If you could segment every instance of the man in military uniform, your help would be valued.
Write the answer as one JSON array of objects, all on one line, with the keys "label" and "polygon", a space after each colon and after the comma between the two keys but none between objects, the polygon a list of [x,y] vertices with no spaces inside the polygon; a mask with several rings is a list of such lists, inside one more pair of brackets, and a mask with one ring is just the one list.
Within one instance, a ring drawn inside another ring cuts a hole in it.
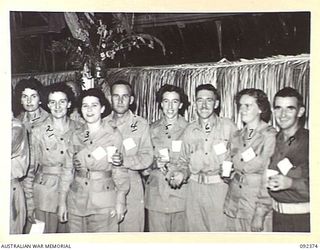
[{"label": "man in military uniform", "polygon": [[294,88],[287,87],[276,93],[274,100],[274,114],[277,124],[281,128],[277,135],[275,150],[269,168],[273,170],[278,174],[271,176],[268,183],[270,189],[269,193],[273,199],[272,208],[273,206],[273,232],[310,232],[310,215],[309,192],[309,131],[303,128],[304,124],[304,117],[305,109],[302,96]]},{"label": "man in military uniform", "polygon": [[127,198],[127,212],[123,220],[120,224],[120,232],[142,232],[144,229],[144,222],[145,218],[144,209],[144,193],[142,180],[139,171],[149,167],[153,160],[153,149],[150,137],[149,126],[148,122],[144,119],[134,114],[129,110],[129,106],[133,104],[134,98],[132,88],[128,82],[120,80],[111,85],[111,95],[112,113],[104,119],[113,127],[119,129],[122,135],[123,139],[124,152],[123,157],[123,165],[129,170],[130,184],[130,189]]}]

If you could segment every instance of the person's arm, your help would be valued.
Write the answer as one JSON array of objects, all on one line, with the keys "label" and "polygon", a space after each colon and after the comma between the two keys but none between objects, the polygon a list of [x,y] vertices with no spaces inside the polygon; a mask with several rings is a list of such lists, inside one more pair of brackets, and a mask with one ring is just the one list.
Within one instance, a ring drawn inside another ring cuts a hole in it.
[{"label": "person's arm", "polygon": [[123,157],[122,153],[123,149],[121,144],[122,142],[122,138],[120,133],[118,134],[120,135],[115,137],[117,150],[115,154],[112,157],[112,164],[110,163],[107,164],[111,164],[112,173],[112,177],[114,181],[117,194],[116,195],[116,211],[118,222],[122,221],[126,212],[126,198],[128,191],[129,193],[130,185],[130,181],[128,171],[128,169],[123,166]]},{"label": "person's arm", "polygon": [[139,147],[136,154],[134,155],[130,155],[128,156],[124,154],[124,167],[133,170],[142,170],[147,168],[152,164],[153,160],[153,148],[151,140],[149,128],[148,124],[146,124],[143,129],[143,132],[141,136]]},{"label": "person's arm", "polygon": [[179,188],[184,183],[186,183],[190,175],[189,162],[190,164],[190,145],[188,141],[189,135],[187,130],[183,133],[182,139],[182,143],[180,152],[178,160],[176,164],[169,164],[168,168],[168,172],[166,176],[166,178],[169,184],[172,188]]},{"label": "person's arm", "polygon": [[71,183],[73,182],[74,176],[74,168],[73,161],[74,153],[72,141],[68,138],[68,148],[66,151],[65,159],[65,163],[62,168],[58,190],[59,194],[58,206],[59,206],[58,210],[58,214],[60,222],[65,222],[68,220],[67,213],[68,215],[67,204],[67,197],[70,187]]},{"label": "person's arm", "polygon": [[41,137],[41,133],[38,129],[34,129],[31,133],[30,140],[31,144],[30,145],[30,163],[28,171],[26,176],[23,181],[23,185],[25,194],[26,202],[27,214],[27,218],[31,223],[35,223],[34,212],[35,208],[33,196],[33,189],[34,181],[39,161],[39,155],[41,151],[39,137]]},{"label": "person's arm", "polygon": [[26,175],[29,166],[30,160],[30,154],[27,135],[27,132],[22,124],[18,124],[17,126],[13,126],[12,131],[12,143],[11,164],[11,177],[12,179],[16,178],[20,178]]},{"label": "person's arm", "polygon": [[263,147],[260,155],[256,157],[257,159],[257,163],[259,168],[263,168],[263,171],[258,195],[258,199],[256,203],[256,207],[251,226],[252,231],[262,231],[265,218],[267,214],[271,211],[272,207],[272,199],[268,193],[267,186],[267,177],[266,173],[272,156],[273,155],[276,143],[276,131],[271,130],[265,135],[265,139]]}]

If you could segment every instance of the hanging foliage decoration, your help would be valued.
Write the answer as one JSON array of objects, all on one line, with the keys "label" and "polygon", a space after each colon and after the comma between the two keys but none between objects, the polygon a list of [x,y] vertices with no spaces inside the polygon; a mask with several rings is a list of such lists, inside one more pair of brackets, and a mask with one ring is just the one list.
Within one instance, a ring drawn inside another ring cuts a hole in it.
[{"label": "hanging foliage decoration", "polygon": [[166,52],[163,42],[153,35],[142,33],[135,33],[134,26],[135,15],[127,13],[116,13],[112,14],[112,22],[109,24],[104,23],[104,20],[94,13],[83,13],[65,12],[64,16],[72,36],[59,41],[53,40],[49,50],[54,53],[62,53],[65,57],[65,69],[81,69],[88,74],[88,77],[99,77],[103,74],[104,70],[108,64],[108,60],[115,60],[117,53],[125,57],[125,53],[135,48],[139,49],[144,46],[154,49],[157,44],[160,47],[164,56]]}]

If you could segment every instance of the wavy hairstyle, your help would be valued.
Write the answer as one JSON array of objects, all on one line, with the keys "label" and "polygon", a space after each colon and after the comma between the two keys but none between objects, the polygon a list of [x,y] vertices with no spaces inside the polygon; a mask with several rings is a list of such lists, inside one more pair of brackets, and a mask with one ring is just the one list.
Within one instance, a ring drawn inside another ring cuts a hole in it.
[{"label": "wavy hairstyle", "polygon": [[270,103],[266,94],[262,90],[253,88],[248,88],[242,90],[236,94],[236,102],[238,110],[239,110],[240,104],[240,99],[243,95],[247,95],[255,98],[256,100],[256,102],[260,110],[261,110],[260,119],[266,122],[267,124],[270,120],[271,116],[271,108]]},{"label": "wavy hairstyle", "polygon": [[81,110],[82,102],[85,97],[90,96],[97,97],[99,101],[101,106],[105,106],[105,110],[104,111],[101,115],[101,118],[103,118],[110,114],[111,112],[111,106],[101,89],[96,88],[92,88],[87,90],[82,91],[82,92],[79,97],[78,109],[82,117],[83,117],[82,111]]}]

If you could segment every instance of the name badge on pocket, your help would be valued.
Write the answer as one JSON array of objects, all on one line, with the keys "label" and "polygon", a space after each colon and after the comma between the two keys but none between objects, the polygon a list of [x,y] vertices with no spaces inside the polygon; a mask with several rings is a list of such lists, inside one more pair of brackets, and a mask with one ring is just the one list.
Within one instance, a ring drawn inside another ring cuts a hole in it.
[{"label": "name badge on pocket", "polygon": [[252,148],[251,146],[250,148],[249,148],[241,154],[242,158],[244,162],[247,162],[255,158],[256,156],[256,155],[253,149]]},{"label": "name badge on pocket", "polygon": [[130,151],[128,150],[132,149],[136,147],[136,144],[134,140],[132,139],[134,138],[128,138],[124,140],[123,143],[124,146],[126,151]]},{"label": "name badge on pocket", "polygon": [[159,154],[161,158],[162,161],[168,161],[170,160],[169,156],[169,152],[168,148],[164,148],[159,150]]},{"label": "name badge on pocket", "polygon": [[180,152],[181,150],[182,141],[180,140],[173,140],[172,143],[172,152]]},{"label": "name badge on pocket", "polygon": [[283,175],[287,175],[287,174],[292,167],[293,169],[293,165],[288,158],[284,158],[283,160],[279,161],[277,165],[279,169]]},{"label": "name badge on pocket", "polygon": [[216,154],[219,155],[223,154],[227,152],[227,149],[224,143],[222,142],[220,143],[213,146],[213,147]]},{"label": "name badge on pocket", "polygon": [[107,155],[107,152],[100,146],[94,150],[91,154],[96,160],[100,160],[101,159]]}]

